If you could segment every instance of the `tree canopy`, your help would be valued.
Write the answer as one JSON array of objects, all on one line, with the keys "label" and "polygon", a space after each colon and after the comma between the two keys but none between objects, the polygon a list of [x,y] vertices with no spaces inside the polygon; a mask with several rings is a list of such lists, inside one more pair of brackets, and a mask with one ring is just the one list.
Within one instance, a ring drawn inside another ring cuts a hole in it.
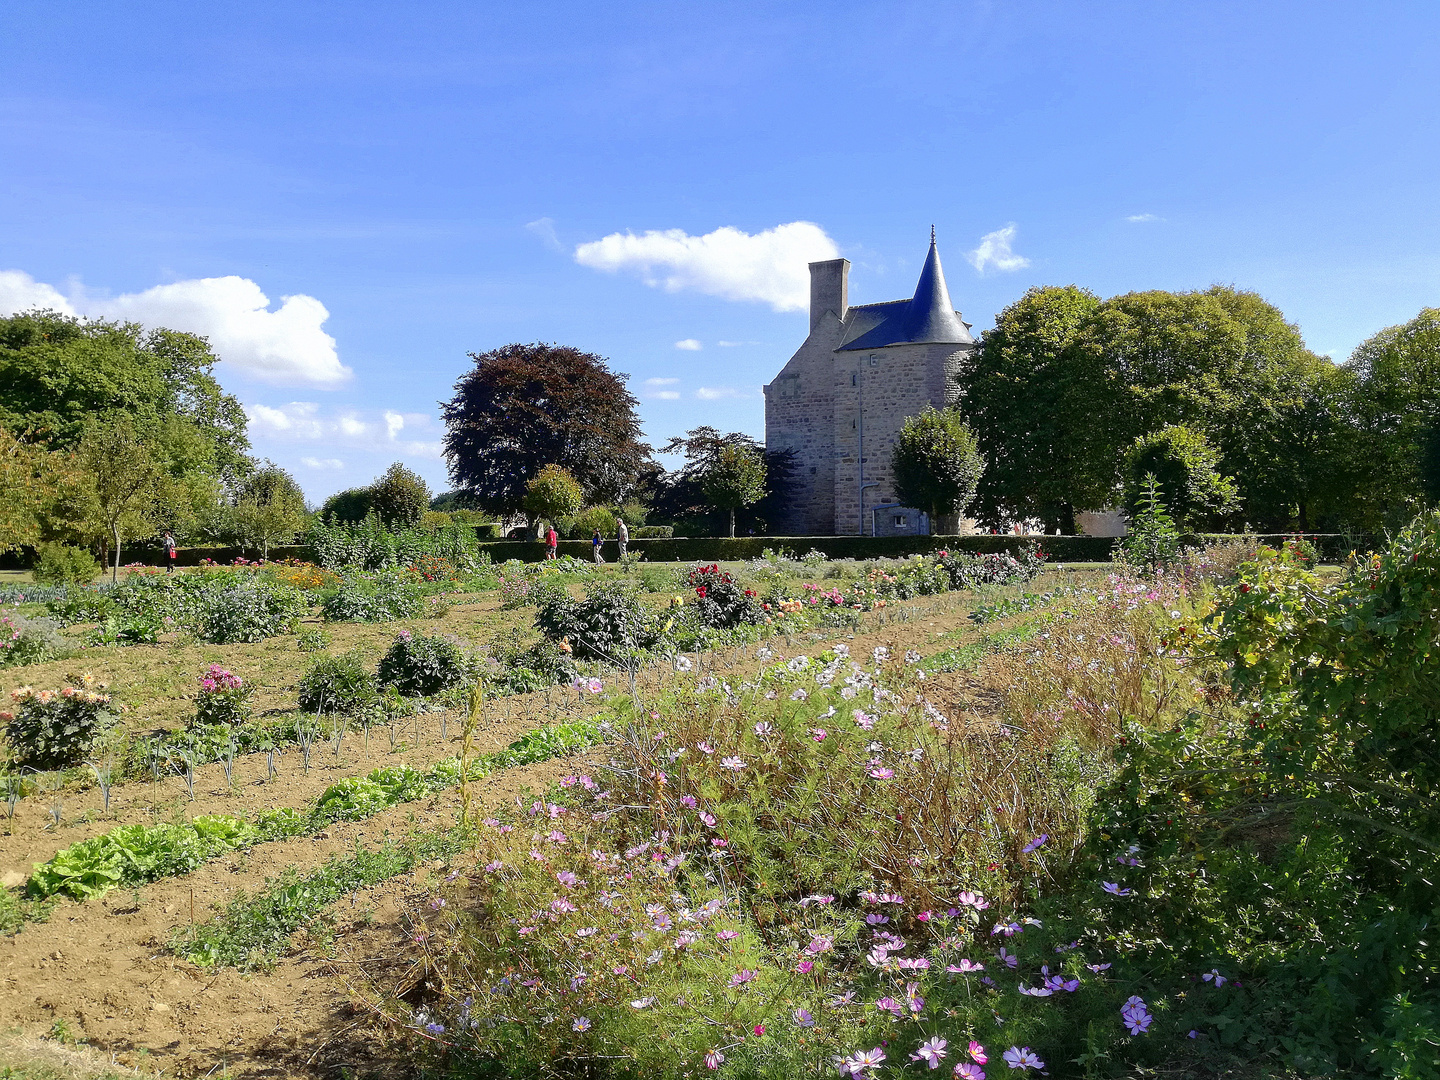
[{"label": "tree canopy", "polygon": [[471,353],[475,366],[457,381],[453,398],[440,404],[446,427],[443,445],[452,481],[471,494],[482,510],[509,514],[521,508],[528,483],[547,463],[563,466],[582,486],[588,503],[616,502],[629,493],[649,456],[636,413],[638,402],[625,385],[626,376],[613,372],[603,358],[568,347],[538,343],[509,345],[486,353]]},{"label": "tree canopy", "polygon": [[1134,521],[1144,499],[1154,496],[1157,491],[1181,527],[1192,530],[1217,526],[1220,518],[1235,511],[1239,505],[1238,491],[1233,480],[1219,472],[1219,454],[1202,433],[1182,425],[1172,425],[1152,434],[1140,437],[1127,452],[1124,505]]},{"label": "tree canopy", "polygon": [[1321,448],[1333,441],[1330,401],[1335,367],[1307,349],[1297,329],[1259,295],[1220,286],[1197,292],[1137,292],[1099,301],[1092,293],[1072,286],[1033,289],[997,317],[995,329],[985,334],[966,378],[962,406],[991,465],[980,485],[979,512],[988,520],[1034,518],[1072,532],[1074,511],[1115,505],[1123,478],[1124,456],[1135,440],[1171,425],[1183,425],[1203,435],[1218,450],[1220,474],[1235,478],[1240,519],[1256,527],[1285,527],[1310,512],[1322,488]]},{"label": "tree canopy", "polygon": [[985,463],[978,450],[976,439],[956,408],[938,410],[928,407],[919,414],[906,420],[893,450],[892,467],[897,498],[904,504],[922,509],[929,513],[933,529],[938,529],[941,518],[964,512],[974,498]]},{"label": "tree canopy", "polygon": [[736,510],[742,507],[752,505],[764,498],[766,469],[763,451],[756,447],[734,441],[721,447],[700,478],[701,486],[710,505],[728,514],[729,536],[735,537]]},{"label": "tree canopy", "polygon": [[532,518],[552,521],[575,514],[583,506],[583,494],[579,484],[570,473],[561,466],[550,464],[543,467],[527,486],[523,507]]},{"label": "tree canopy", "polygon": [[169,473],[199,471],[222,480],[234,480],[249,470],[246,414],[236,398],[224,392],[211,372],[218,360],[203,337],[164,329],[145,331],[136,324],[80,319],[48,311],[36,311],[0,319],[0,424],[18,436],[44,441],[51,449],[73,449],[79,445],[89,422],[104,415],[125,415],[138,433],[155,446]]},{"label": "tree canopy", "polygon": [[418,524],[422,514],[429,509],[431,497],[428,486],[420,476],[399,462],[395,462],[371,484],[368,490],[371,509],[388,525],[411,526]]}]

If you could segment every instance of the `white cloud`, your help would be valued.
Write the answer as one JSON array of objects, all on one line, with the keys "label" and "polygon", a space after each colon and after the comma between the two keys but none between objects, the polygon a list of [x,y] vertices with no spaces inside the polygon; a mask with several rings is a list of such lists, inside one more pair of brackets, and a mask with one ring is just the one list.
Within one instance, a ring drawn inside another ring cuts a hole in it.
[{"label": "white cloud", "polygon": [[689,338],[675,342],[675,348],[686,351],[699,351],[703,349],[703,345],[698,339]]},{"label": "white cloud", "polygon": [[353,372],[339,361],[335,340],[321,328],[330,315],[320,300],[301,294],[282,297],[278,310],[270,311],[270,300],[254,281],[236,276],[186,280],[116,297],[93,296],[76,284],[68,296],[20,271],[0,271],[0,316],[39,306],[55,308],[65,313],[138,322],[147,327],[164,327],[205,336],[221,361],[261,381],[277,385],[334,388],[346,382]]},{"label": "white cloud", "polygon": [[1165,220],[1163,218],[1152,213],[1143,213],[1126,216],[1125,221],[1132,223],[1137,223],[1160,222]]},{"label": "white cloud", "polygon": [[748,396],[733,387],[701,387],[695,391],[695,397],[702,400],[716,400],[728,398],[738,398]]},{"label": "white cloud", "polygon": [[677,377],[654,377],[645,380],[645,386],[652,387],[665,386],[678,384],[681,380]]},{"label": "white cloud", "polygon": [[300,458],[302,464],[311,469],[318,470],[339,470],[344,468],[344,461],[334,458],[326,458],[322,459],[308,456]]},{"label": "white cloud", "polygon": [[677,391],[665,388],[677,385],[681,381],[674,377],[658,377],[645,380],[646,393],[648,397],[664,400],[676,400],[681,396]]},{"label": "white cloud", "polygon": [[302,441],[319,442],[381,452],[390,449],[407,456],[439,460],[442,455],[441,442],[435,438],[401,439],[400,435],[408,429],[422,436],[434,434],[430,417],[425,414],[385,411],[376,419],[367,419],[352,409],[339,410],[329,415],[322,415],[319,405],[308,402],[293,402],[279,407],[255,404],[245,406],[253,435],[292,442]]},{"label": "white cloud", "polygon": [[564,249],[559,240],[554,227],[554,220],[548,217],[543,217],[525,224],[525,229],[542,239],[546,246],[558,251]]},{"label": "white cloud", "polygon": [[731,300],[765,302],[778,312],[805,310],[809,302],[809,262],[837,258],[839,249],[819,225],[799,220],[751,235],[729,226],[695,237],[679,229],[649,230],[638,236],[630,232],[612,234],[576,247],[574,257],[579,264],[607,272],[632,271],[638,273],[646,284],[673,292],[690,290]]},{"label": "white cloud", "polygon": [[1010,247],[1017,230],[1013,223],[1003,228],[987,234],[982,237],[978,248],[967,254],[967,258],[976,269],[983,273],[987,266],[992,266],[1001,271],[1012,271],[1028,267],[1030,263],[1028,259],[1013,252]]},{"label": "white cloud", "polygon": [[0,316],[8,315],[37,308],[53,309],[66,314],[76,314],[67,298],[52,286],[34,280],[30,275],[18,270],[0,271]]}]

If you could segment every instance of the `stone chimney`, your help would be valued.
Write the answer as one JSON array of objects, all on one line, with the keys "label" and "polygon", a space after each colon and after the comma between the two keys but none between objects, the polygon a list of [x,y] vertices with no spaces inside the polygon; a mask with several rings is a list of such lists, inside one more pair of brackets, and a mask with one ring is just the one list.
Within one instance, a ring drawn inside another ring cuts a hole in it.
[{"label": "stone chimney", "polygon": [[809,263],[811,279],[810,312],[810,331],[813,333],[821,318],[828,311],[833,311],[839,319],[844,320],[848,306],[848,271],[850,264],[848,260],[842,258],[833,260]]}]

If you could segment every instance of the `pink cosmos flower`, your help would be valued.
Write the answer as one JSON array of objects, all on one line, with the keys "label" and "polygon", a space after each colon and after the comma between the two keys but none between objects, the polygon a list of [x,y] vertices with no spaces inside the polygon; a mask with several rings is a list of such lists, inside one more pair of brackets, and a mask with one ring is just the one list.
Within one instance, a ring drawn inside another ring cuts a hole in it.
[{"label": "pink cosmos flower", "polygon": [[887,767],[877,767],[869,770],[869,775],[873,778],[880,780],[887,780],[893,778],[894,774],[894,769]]},{"label": "pink cosmos flower", "polygon": [[684,795],[679,799],[682,805],[688,808],[693,809],[697,806],[697,802],[693,795]]},{"label": "pink cosmos flower", "polygon": [[833,946],[833,938],[826,935],[818,935],[810,941],[806,948],[807,951],[814,955],[819,955],[830,950]]},{"label": "pink cosmos flower", "polygon": [[731,771],[738,771],[743,770],[746,766],[741,758],[734,756],[722,758],[721,767]]},{"label": "pink cosmos flower", "polygon": [[796,966],[797,973],[804,974],[809,974],[813,969],[813,961],[808,959],[803,959],[798,962]]},{"label": "pink cosmos flower", "polygon": [[1012,1069],[1044,1069],[1045,1063],[1028,1047],[1012,1047],[1002,1055],[1008,1066]]},{"label": "pink cosmos flower", "polygon": [[716,817],[707,812],[701,812],[699,816],[701,821],[709,827],[713,828],[717,823]]},{"label": "pink cosmos flower", "polygon": [[911,1055],[911,1061],[925,1060],[931,1070],[937,1069],[945,1056],[946,1040],[937,1036],[921,1044],[915,1053]]},{"label": "pink cosmos flower", "polygon": [[719,1049],[712,1049],[705,1054],[704,1061],[705,1068],[709,1070],[717,1070],[721,1064],[725,1061],[725,1056]]},{"label": "pink cosmos flower", "polygon": [[988,1063],[988,1057],[984,1046],[974,1040],[970,1040],[966,1050],[975,1062],[982,1065]]},{"label": "pink cosmos flower", "polygon": [[899,1018],[904,1014],[904,1008],[894,998],[887,995],[875,1002],[877,1010],[890,1012],[894,1017]]},{"label": "pink cosmos flower", "polygon": [[828,732],[824,729],[809,729],[809,732],[815,742],[822,742],[827,738]]},{"label": "pink cosmos flower", "polygon": [[1018,967],[1018,956],[1007,952],[1007,950],[1002,946],[998,954],[998,958],[1013,970]]},{"label": "pink cosmos flower", "polygon": [[967,891],[960,894],[957,901],[963,906],[969,906],[978,911],[988,908],[990,904],[982,894]]},{"label": "pink cosmos flower", "polygon": [[980,972],[985,970],[984,965],[970,960],[966,958],[961,958],[958,963],[947,966],[947,972],[954,973],[963,973]]},{"label": "pink cosmos flower", "polygon": [[1092,964],[1086,965],[1088,969],[1097,974],[1109,969],[1112,965],[1109,962],[1101,964]]},{"label": "pink cosmos flower", "polygon": [[562,871],[556,874],[557,880],[562,884],[568,887],[574,887],[577,883],[578,879],[574,873],[569,871]]},{"label": "pink cosmos flower", "polygon": [[959,1062],[954,1069],[954,1075],[957,1080],[985,1080],[986,1073],[977,1065],[966,1062]]},{"label": "pink cosmos flower", "polygon": [[748,969],[742,969],[731,977],[730,984],[733,987],[740,987],[754,980],[756,976],[756,971]]}]

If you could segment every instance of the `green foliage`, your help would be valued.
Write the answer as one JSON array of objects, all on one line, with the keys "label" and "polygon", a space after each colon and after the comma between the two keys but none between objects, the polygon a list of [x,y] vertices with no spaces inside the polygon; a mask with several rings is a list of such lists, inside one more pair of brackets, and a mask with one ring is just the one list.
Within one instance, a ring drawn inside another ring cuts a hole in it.
[{"label": "green foliage", "polygon": [[297,636],[296,645],[301,652],[317,652],[327,650],[332,645],[332,638],[326,631],[320,628],[309,628],[300,631]]},{"label": "green foliage", "polygon": [[465,682],[473,675],[475,666],[473,659],[460,641],[452,636],[429,635],[402,630],[379,663],[377,678],[380,686],[394,686],[400,693],[411,696],[430,696]]},{"label": "green foliage", "polygon": [[412,576],[398,570],[385,570],[372,573],[351,572],[346,575],[338,590],[324,601],[323,612],[325,619],[332,621],[381,622],[420,616],[424,606],[424,590]]},{"label": "green foliage", "polygon": [[37,583],[58,585],[71,584],[88,584],[94,581],[99,572],[99,564],[89,552],[69,545],[58,543],[42,543],[37,549],[37,557],[33,570],[33,577]]},{"label": "green foliage", "polygon": [[765,496],[766,468],[764,453],[757,448],[738,442],[730,442],[721,446],[700,477],[701,488],[710,505],[729,514],[729,536],[735,536],[735,515],[737,509],[752,505]]},{"label": "green foliage", "polygon": [[558,465],[550,464],[545,466],[528,482],[522,508],[534,518],[552,521],[576,514],[583,504],[583,491],[569,471]]},{"label": "green foliage", "polygon": [[370,489],[371,508],[387,526],[412,527],[419,524],[422,514],[429,508],[430,493],[427,485],[419,475],[398,462],[391,465],[387,471],[373,482]]},{"label": "green foliage", "polygon": [[1034,541],[1028,541],[1018,546],[1015,552],[973,554],[962,551],[946,549],[939,552],[938,561],[949,576],[951,589],[972,589],[987,585],[1009,585],[1024,584],[1035,578],[1043,567],[1045,558]]},{"label": "green foliage", "polygon": [[326,524],[358,524],[366,519],[371,513],[373,506],[372,493],[370,487],[347,489],[330,496],[323,504],[318,514],[319,519]]},{"label": "green foliage", "polygon": [[599,531],[602,537],[609,538],[615,535],[617,519],[612,511],[605,507],[590,507],[570,517],[561,519],[555,522],[557,532],[565,539],[590,541],[595,531]]},{"label": "green foliage", "polygon": [[304,493],[292,476],[284,469],[267,461],[246,478],[237,492],[231,516],[233,535],[241,546],[261,552],[262,558],[267,558],[271,544],[288,544],[304,529],[308,518]]},{"label": "green foliage", "polygon": [[323,654],[312,661],[298,685],[300,707],[310,713],[341,713],[358,714],[377,707],[379,696],[375,679],[357,650],[338,655]]},{"label": "green foliage", "polygon": [[634,482],[649,451],[642,445],[636,398],[603,358],[573,348],[536,343],[511,345],[473,356],[476,366],[457,381],[453,398],[441,406],[446,429],[444,447],[452,481],[464,489],[480,509],[499,514],[512,513],[522,507],[528,482],[550,463],[565,468],[579,483],[588,501],[604,502],[623,497]]},{"label": "green foliage", "polygon": [[255,575],[244,575],[235,579],[230,587],[208,590],[199,631],[204,640],[215,644],[252,643],[283,633],[309,610],[304,593],[295,587],[266,580]]},{"label": "green foliage", "polygon": [[194,699],[195,707],[194,723],[202,726],[215,725],[236,726],[248,723],[251,707],[250,700],[255,688],[238,676],[217,664],[211,664],[199,680],[200,685]]},{"label": "green foliage", "polygon": [[620,580],[591,585],[584,599],[576,601],[563,591],[544,596],[539,602],[535,618],[537,627],[544,636],[555,642],[568,642],[577,658],[601,660],[613,663],[626,663],[654,645],[660,637],[660,622],[657,613],[645,604],[631,581]]},{"label": "green foliage", "polygon": [[1142,494],[1138,498],[1136,511],[1130,523],[1130,532],[1117,543],[1117,550],[1130,563],[1153,570],[1173,563],[1180,555],[1180,535],[1161,498],[1155,476],[1150,474],[1144,478]]},{"label": "green foliage", "polygon": [[118,607],[112,596],[108,592],[71,586],[66,588],[61,595],[46,602],[48,611],[65,625],[88,622],[96,622],[117,611]]},{"label": "green foliage", "polygon": [[492,662],[486,674],[487,685],[497,694],[521,694],[538,692],[554,686],[568,684],[576,677],[577,671],[571,655],[563,651],[557,642],[542,638],[525,647],[517,644],[496,646],[492,652]]},{"label": "green foliage", "polygon": [[62,768],[79,764],[95,743],[115,722],[118,714],[102,684],[86,676],[71,680],[61,691],[41,690],[25,687],[12,693],[12,702],[7,711],[0,712],[0,720],[6,723],[6,738],[21,767],[37,769]]},{"label": "green foliage", "polygon": [[313,522],[307,534],[307,545],[315,552],[317,564],[333,572],[348,569],[376,570],[411,566],[424,556],[445,558],[461,570],[473,570],[488,560],[488,555],[479,552],[475,529],[471,526],[455,522],[437,529],[423,528],[389,528],[373,513],[356,524],[337,523],[318,518]]},{"label": "green foliage", "polygon": [[1194,531],[1239,508],[1238,492],[1233,480],[1219,474],[1219,454],[1199,431],[1180,425],[1173,425],[1137,439],[1125,456],[1125,507],[1132,517],[1137,513],[1147,477],[1153,476],[1168,500],[1168,507],[1176,523],[1183,529]]},{"label": "green foliage", "polygon": [[958,409],[936,410],[929,406],[921,413],[906,420],[893,449],[892,466],[896,496],[903,504],[923,509],[930,514],[933,529],[938,530],[941,518],[964,512],[974,498],[985,464],[978,450],[976,439]]}]

